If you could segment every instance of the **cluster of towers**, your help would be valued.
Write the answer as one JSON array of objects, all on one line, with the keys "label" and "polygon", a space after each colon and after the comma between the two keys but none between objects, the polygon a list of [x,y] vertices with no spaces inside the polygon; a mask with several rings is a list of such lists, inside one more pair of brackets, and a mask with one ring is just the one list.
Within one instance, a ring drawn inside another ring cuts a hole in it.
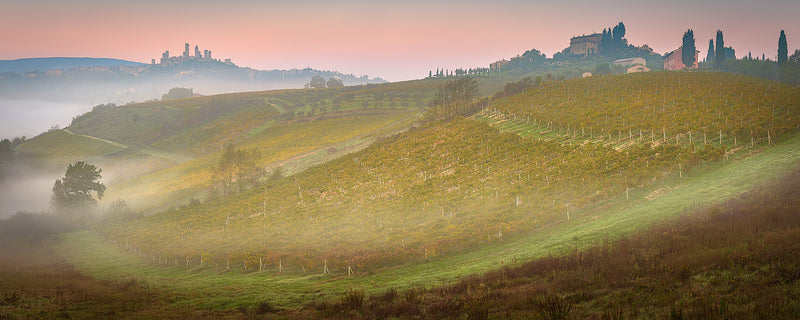
[{"label": "cluster of towers", "polygon": [[[200,49],[199,51],[199,46],[195,46],[195,50],[194,59],[204,59],[211,60],[211,52],[210,50],[206,50],[201,54]],[[185,49],[183,55],[184,58],[190,58],[190,47],[189,43],[185,43]]]},{"label": "cluster of towers", "polygon": [[[164,65],[168,65],[172,64],[179,63],[190,60],[196,60],[213,61],[211,54],[211,50],[204,50],[201,54],[199,46],[195,46],[194,51],[195,51],[193,57],[190,53],[190,44],[185,42],[185,49],[182,56],[169,57],[169,51],[165,51],[162,55],[160,62],[160,64]],[[152,64],[155,64],[155,59],[152,59]]]}]

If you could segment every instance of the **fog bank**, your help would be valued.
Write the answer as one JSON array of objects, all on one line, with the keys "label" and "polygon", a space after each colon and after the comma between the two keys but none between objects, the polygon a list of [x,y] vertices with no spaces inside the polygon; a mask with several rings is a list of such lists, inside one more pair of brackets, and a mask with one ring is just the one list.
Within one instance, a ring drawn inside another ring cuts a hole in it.
[{"label": "fog bank", "polygon": [[24,136],[30,138],[48,130],[52,126],[57,125],[62,128],[67,127],[73,117],[91,110],[91,106],[87,104],[76,103],[37,101],[33,100],[7,99],[0,98],[0,139],[6,138],[11,139],[15,137]]}]

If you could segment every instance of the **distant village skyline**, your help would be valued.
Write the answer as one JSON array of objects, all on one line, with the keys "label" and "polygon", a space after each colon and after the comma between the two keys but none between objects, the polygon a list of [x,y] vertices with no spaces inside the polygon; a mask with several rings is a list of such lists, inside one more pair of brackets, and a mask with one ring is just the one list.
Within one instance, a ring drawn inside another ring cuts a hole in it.
[{"label": "distant village skyline", "polygon": [[[213,56],[232,60],[236,65],[262,70],[303,68],[307,67],[381,77],[390,81],[424,78],[429,70],[486,67],[492,62],[513,57],[531,49],[538,49],[549,57],[570,46],[571,37],[597,33],[622,21],[627,27],[627,38],[630,44],[649,47],[659,54],[670,52],[681,46],[681,37],[686,30],[693,28],[700,59],[704,58],[708,42],[719,28],[725,33],[726,46],[734,47],[738,57],[751,53],[755,56],[776,59],[779,32],[785,29],[790,53],[800,47],[800,19],[795,18],[800,9],[800,1],[790,0],[745,1],[737,0],[724,2],[676,0],[665,6],[663,2],[618,0],[603,2],[580,0],[563,3],[510,0],[491,1],[406,1],[402,3],[389,3],[360,0],[345,0],[335,3],[311,0],[301,4],[236,0],[220,4],[204,0],[162,2],[145,0],[136,4],[90,0],[63,2],[51,0],[8,0],[0,14],[0,38],[5,40],[0,60],[41,57],[86,57],[122,59],[149,64],[162,61],[157,53],[185,51],[184,43],[214,50]],[[206,51],[199,54],[205,59]]]}]

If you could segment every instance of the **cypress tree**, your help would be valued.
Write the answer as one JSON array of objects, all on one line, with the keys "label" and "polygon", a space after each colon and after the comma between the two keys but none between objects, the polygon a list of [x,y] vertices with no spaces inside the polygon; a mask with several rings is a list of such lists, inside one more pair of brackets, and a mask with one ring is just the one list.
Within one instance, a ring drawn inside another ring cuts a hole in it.
[{"label": "cypress tree", "polygon": [[695,62],[695,50],[696,52],[695,40],[693,34],[693,30],[689,29],[683,36],[682,41],[683,45],[682,46],[682,61],[684,65],[685,65],[687,69],[692,69]]},{"label": "cypress tree", "polygon": [[778,54],[777,59],[779,64],[784,63],[788,61],[788,51],[787,42],[784,30],[781,30],[778,43]]},{"label": "cypress tree", "polygon": [[717,30],[716,39],[716,41],[715,60],[718,64],[725,60],[725,50],[724,43],[723,34],[721,30]]},{"label": "cypress tree", "polygon": [[709,45],[706,60],[706,62],[710,62],[715,60],[715,55],[714,40],[712,39],[709,40]]}]

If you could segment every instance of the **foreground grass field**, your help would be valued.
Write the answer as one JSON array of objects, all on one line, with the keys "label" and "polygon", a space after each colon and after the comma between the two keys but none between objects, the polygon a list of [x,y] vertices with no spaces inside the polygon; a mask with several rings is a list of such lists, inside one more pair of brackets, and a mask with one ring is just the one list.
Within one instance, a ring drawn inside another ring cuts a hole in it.
[{"label": "foreground grass field", "polygon": [[0,255],[3,259],[0,263],[0,319],[143,319],[148,318],[171,319],[215,319],[226,316],[223,312],[203,314],[189,308],[177,308],[169,305],[169,300],[157,291],[131,280],[96,280],[78,271],[52,251],[48,238],[33,239],[26,241],[4,238],[0,246]]},{"label": "foreground grass field", "polygon": [[66,234],[56,246],[56,251],[83,273],[102,279],[131,278],[159,289],[174,297],[174,304],[199,309],[228,309],[242,306],[251,307],[265,300],[279,307],[293,308],[300,307],[311,301],[338,301],[344,292],[354,288],[365,291],[368,296],[382,293],[392,288],[403,290],[414,287],[429,287],[453,283],[464,277],[489,271],[541,257],[565,255],[642,231],[664,222],[736,197],[757,185],[776,180],[787,173],[800,159],[800,136],[794,135],[777,145],[763,149],[744,159],[718,163],[688,172],[681,177],[670,178],[649,187],[610,200],[574,213],[570,220],[560,221],[536,232],[481,245],[460,254],[451,254],[431,258],[427,262],[398,266],[351,276],[341,275],[323,275],[321,269],[307,270],[305,275],[294,272],[283,272],[273,267],[265,271],[255,272],[238,269],[227,270],[218,266],[201,269],[195,264],[187,268],[183,265],[165,267],[153,262],[153,256],[140,257],[105,240],[95,233]]}]

